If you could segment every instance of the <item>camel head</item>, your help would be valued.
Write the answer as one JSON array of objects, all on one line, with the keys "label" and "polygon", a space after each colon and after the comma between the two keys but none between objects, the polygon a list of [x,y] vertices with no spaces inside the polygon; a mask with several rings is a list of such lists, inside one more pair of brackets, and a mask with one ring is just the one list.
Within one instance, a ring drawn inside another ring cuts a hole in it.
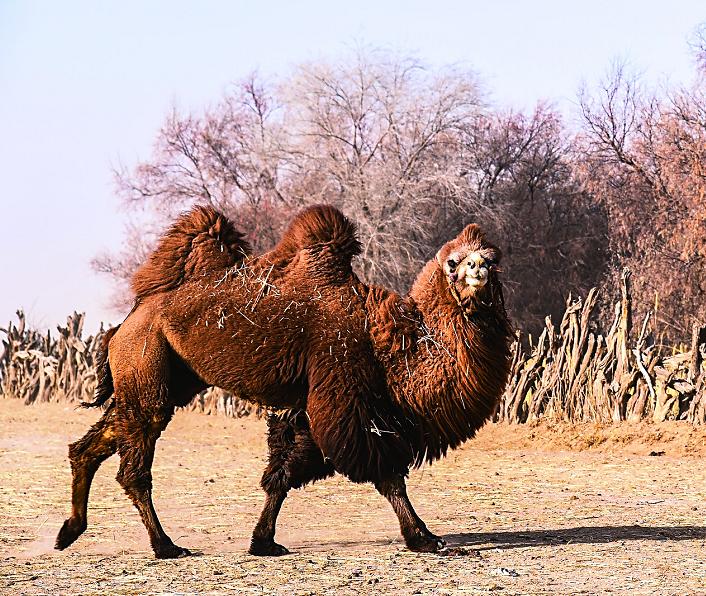
[{"label": "camel head", "polygon": [[501,255],[499,248],[487,241],[484,234],[478,225],[472,224],[466,227],[456,238],[443,246],[436,255],[436,260],[444,275],[452,294],[461,307],[467,312],[473,310],[476,305],[481,302],[488,304],[493,302],[496,295],[500,295],[499,282],[496,274]]}]

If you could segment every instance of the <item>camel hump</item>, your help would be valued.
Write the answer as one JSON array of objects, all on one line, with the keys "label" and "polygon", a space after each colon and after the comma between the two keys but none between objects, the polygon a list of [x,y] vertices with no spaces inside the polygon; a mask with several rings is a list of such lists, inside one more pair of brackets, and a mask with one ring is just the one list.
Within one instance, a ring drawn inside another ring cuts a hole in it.
[{"label": "camel hump", "polygon": [[211,271],[225,269],[241,262],[250,251],[250,246],[243,236],[223,214],[209,206],[199,205],[178,217],[171,227],[160,239],[155,249],[144,264],[140,266],[133,276],[131,285],[137,299],[176,288],[187,279],[193,276],[200,276]]},{"label": "camel hump", "polygon": [[320,251],[327,249],[332,258],[340,262],[350,264],[352,258],[361,253],[361,245],[357,237],[357,226],[339,210],[333,206],[320,204],[306,208],[293,219],[278,245],[271,252],[272,260],[279,261],[288,261],[298,252],[305,249]]}]

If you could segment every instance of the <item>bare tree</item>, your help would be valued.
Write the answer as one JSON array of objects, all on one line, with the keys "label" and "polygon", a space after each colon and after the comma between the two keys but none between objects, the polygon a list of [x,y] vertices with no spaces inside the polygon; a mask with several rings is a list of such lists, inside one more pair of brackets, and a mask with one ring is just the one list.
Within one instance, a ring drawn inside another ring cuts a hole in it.
[{"label": "bare tree", "polygon": [[626,265],[633,270],[634,295],[643,309],[652,306],[667,335],[674,340],[688,338],[690,333],[690,316],[702,321],[706,318],[704,258],[706,254],[706,119],[704,78],[697,79],[693,87],[661,95],[641,89],[637,77],[627,75],[623,65],[613,69],[595,95],[584,93],[580,101],[584,125],[579,144],[583,159],[582,177],[586,188],[595,195],[608,214],[610,247],[614,258],[614,272]]},{"label": "bare tree", "polygon": [[689,44],[698,69],[701,75],[706,75],[706,22],[705,22],[698,25],[695,29],[689,40]]},{"label": "bare tree", "polygon": [[[357,221],[364,247],[359,269],[366,280],[382,282],[401,290],[409,281],[412,273],[435,249],[440,227],[469,203],[470,196],[463,201],[459,195],[467,189],[458,166],[458,134],[461,124],[477,116],[482,106],[478,87],[472,75],[458,72],[432,73],[413,60],[384,52],[359,52],[350,63],[302,65],[292,77],[270,90],[252,76],[202,117],[172,113],[159,133],[152,158],[131,170],[123,168],[117,172],[118,189],[129,206],[148,206],[159,223],[194,201],[206,202],[227,212],[248,234],[257,250],[270,247],[295,208],[322,201],[336,204]],[[125,265],[131,268],[132,260],[103,257],[96,266],[110,274]]]},{"label": "bare tree", "polygon": [[279,84],[265,84],[253,75],[237,86],[216,105],[200,115],[171,113],[157,136],[152,157],[132,168],[117,171],[118,189],[130,210],[146,209],[139,228],[149,233],[130,233],[125,254],[104,255],[95,261],[97,268],[125,281],[143,258],[156,232],[178,211],[199,200],[223,210],[246,233],[257,251],[272,246],[295,210],[316,202],[334,203],[357,222],[364,249],[357,266],[363,279],[403,291],[440,245],[471,221],[479,222],[507,247],[509,306],[519,324],[540,326],[546,312],[562,312],[565,291],[586,289],[597,282],[596,244],[582,241],[586,225],[601,226],[573,179],[564,127],[556,112],[542,104],[531,114],[497,112],[485,104],[474,74],[452,69],[431,71],[413,59],[381,51],[359,51],[348,61],[303,64]]},{"label": "bare tree", "polygon": [[290,151],[292,172],[290,193],[300,201],[312,200],[332,202],[352,216],[358,224],[364,249],[359,267],[365,279],[384,283],[398,289],[404,288],[420,265],[437,249],[436,238],[440,227],[444,229],[449,218],[455,217],[473,200],[460,174],[458,140],[461,127],[478,116],[481,110],[480,92],[472,76],[467,73],[431,73],[412,60],[381,53],[359,53],[352,63],[303,65],[286,85],[287,125],[292,132]]},{"label": "bare tree", "polygon": [[[606,233],[604,212],[576,182],[572,164],[573,157],[571,141],[557,112],[547,105],[540,104],[530,115],[514,112],[490,114],[474,123],[464,134],[464,156],[467,166],[465,176],[476,198],[475,203],[483,205],[485,212],[491,210],[497,215],[488,222],[497,226],[496,233],[501,238],[505,252],[506,284],[509,301],[515,319],[524,331],[539,331],[546,315],[561,316],[567,293],[583,294],[598,283],[604,270],[607,253],[603,239]],[[484,216],[475,213],[477,219]]]}]

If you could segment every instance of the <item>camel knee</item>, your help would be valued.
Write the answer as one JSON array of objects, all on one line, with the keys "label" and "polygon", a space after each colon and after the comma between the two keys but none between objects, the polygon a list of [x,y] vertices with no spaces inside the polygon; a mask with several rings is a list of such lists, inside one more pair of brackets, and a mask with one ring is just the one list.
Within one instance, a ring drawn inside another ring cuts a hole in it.
[{"label": "camel knee", "polygon": [[73,472],[86,469],[95,471],[103,461],[115,453],[117,447],[114,434],[108,423],[105,416],[80,439],[69,445],[69,458]]},{"label": "camel knee", "polygon": [[273,416],[268,417],[268,438],[269,462],[261,480],[261,487],[269,494],[284,493],[293,488],[300,488],[311,482],[329,477],[334,474],[334,468],[330,461],[326,460],[311,436],[307,418],[303,411],[284,419]]},{"label": "camel knee", "polygon": [[80,465],[87,457],[92,449],[91,448],[97,437],[95,432],[91,429],[86,435],[69,445],[69,459],[72,465],[71,467]]},{"label": "camel knee", "polygon": [[151,458],[151,453],[144,453],[142,450],[134,448],[129,448],[125,449],[121,449],[121,463],[117,472],[116,479],[128,495],[138,495],[146,493],[152,489]]},{"label": "camel knee", "polygon": [[287,493],[290,487],[290,484],[286,472],[283,467],[272,468],[269,466],[264,472],[260,484],[264,491],[269,494],[273,494],[282,492]]},{"label": "camel knee", "polygon": [[374,485],[377,491],[383,496],[387,498],[404,498],[407,496],[406,487],[406,483],[403,477],[399,475],[394,475],[392,476],[380,479],[374,482]]},{"label": "camel knee", "polygon": [[141,413],[136,417],[128,421],[123,420],[122,432],[119,438],[118,448],[121,458],[121,462],[116,479],[129,495],[133,493],[137,494],[152,490],[152,477],[151,470],[156,442],[172,417],[173,409],[170,410],[160,410],[152,414]]},{"label": "camel knee", "polygon": [[116,478],[117,481],[129,496],[144,494],[152,490],[152,476],[151,471],[140,466],[136,466],[129,463],[120,465]]}]

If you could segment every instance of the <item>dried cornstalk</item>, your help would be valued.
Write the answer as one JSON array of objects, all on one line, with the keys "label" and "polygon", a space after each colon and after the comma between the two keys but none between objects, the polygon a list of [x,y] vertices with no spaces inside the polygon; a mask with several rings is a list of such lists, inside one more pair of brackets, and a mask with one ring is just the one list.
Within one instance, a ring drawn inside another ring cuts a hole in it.
[{"label": "dried cornstalk", "polygon": [[599,333],[592,318],[597,299],[597,291],[592,289],[584,300],[569,298],[559,329],[547,318],[545,328],[536,344],[526,354],[518,340],[515,346],[510,379],[495,419],[516,423],[543,418],[559,419],[573,422],[588,421],[604,422],[641,419],[650,417],[657,421],[672,419],[686,420],[695,424],[706,424],[706,327],[695,326],[691,351],[666,354],[654,339],[650,316],[645,316],[638,337],[632,341],[632,304],[628,272],[623,272],[621,299],[615,305],[613,324],[605,335]]},{"label": "dried cornstalk", "polygon": [[[621,299],[616,304],[613,324],[605,335],[598,331],[593,317],[598,294],[593,288],[584,300],[568,298],[565,312],[558,330],[548,316],[544,329],[534,345],[524,348],[519,336],[514,347],[510,379],[495,419],[517,423],[546,418],[577,422],[651,419],[658,421],[669,419],[686,420],[694,424],[706,424],[706,326],[695,324],[690,351],[671,350],[668,354],[655,340],[648,313],[634,342],[632,337],[629,275],[624,273]],[[0,356],[0,397],[22,399],[26,403],[58,401],[73,403],[91,399],[96,383],[95,360],[103,329],[94,336],[83,337],[84,314],[75,313],[68,317],[66,326],[58,326],[56,336],[27,328],[25,314],[17,311],[18,323],[0,329],[6,336]],[[186,409],[238,418],[261,410],[218,388],[209,388],[194,399]]]},{"label": "dried cornstalk", "polygon": [[[0,357],[0,397],[21,399],[27,404],[38,402],[61,402],[76,403],[91,399],[96,385],[95,361],[103,332],[102,326],[96,335],[83,338],[84,314],[75,312],[67,318],[67,326],[58,326],[55,338],[50,331],[43,333],[27,328],[25,314],[20,309],[17,313],[18,322],[16,326],[12,321],[6,328],[0,328],[6,337]],[[220,414],[233,417],[242,417],[259,410],[248,403],[218,388],[210,388],[197,396],[186,409],[213,414]]]}]

